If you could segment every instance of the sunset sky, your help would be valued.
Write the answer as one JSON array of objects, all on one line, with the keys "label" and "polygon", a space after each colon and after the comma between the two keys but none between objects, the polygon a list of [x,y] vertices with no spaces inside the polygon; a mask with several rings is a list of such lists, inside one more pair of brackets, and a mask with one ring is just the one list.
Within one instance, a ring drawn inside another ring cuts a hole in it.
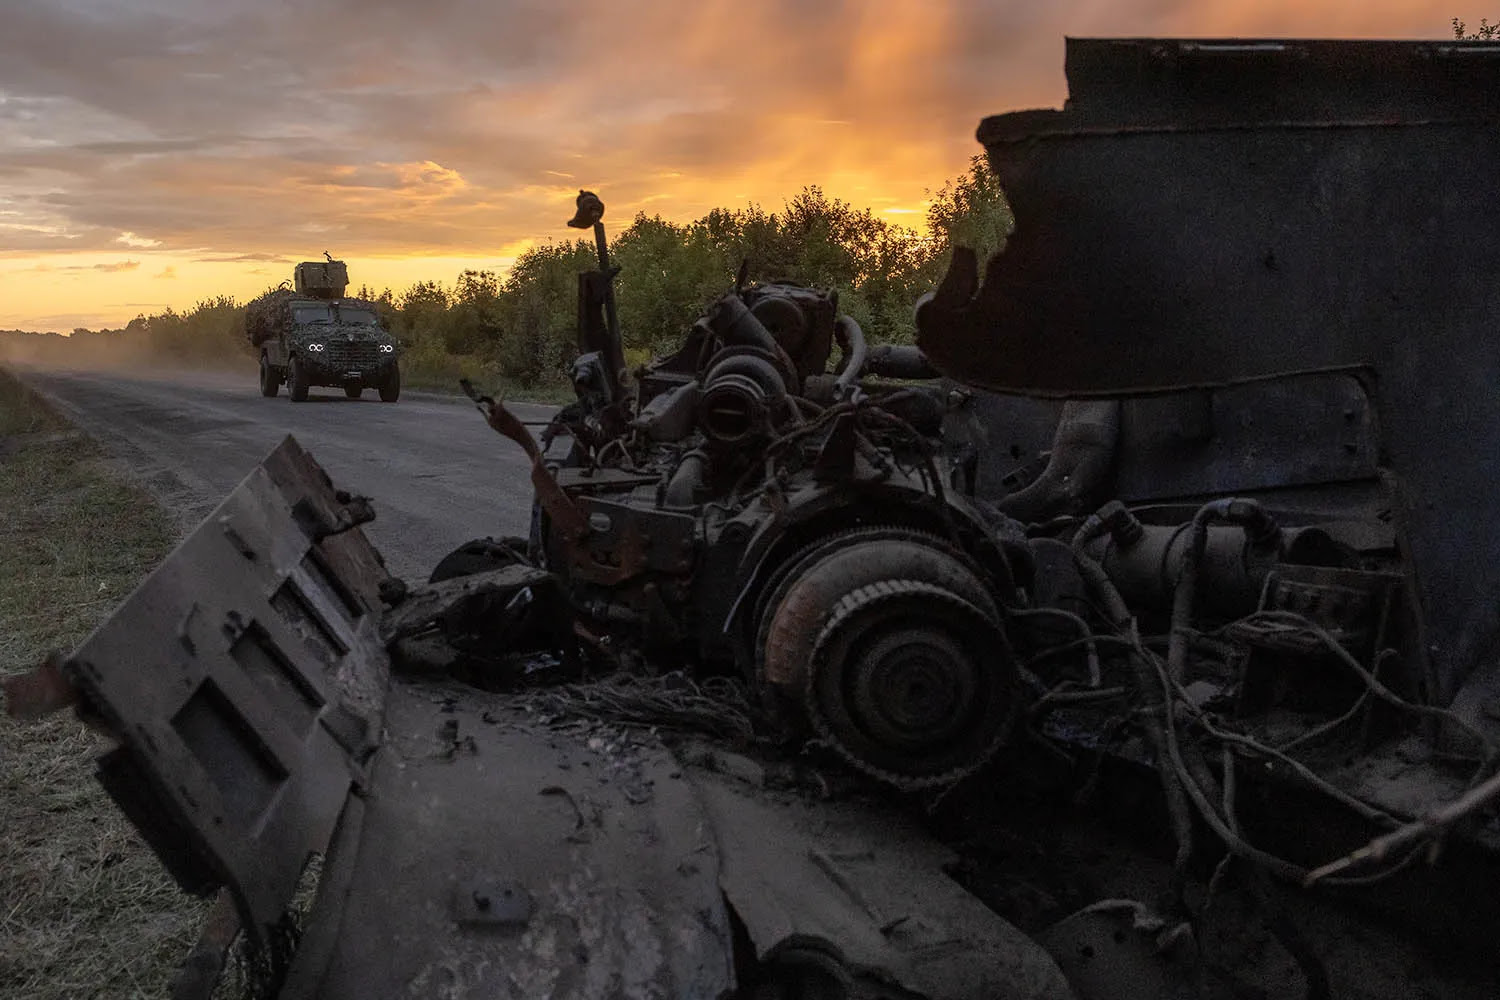
[{"label": "sunset sky", "polygon": [[614,232],[641,210],[681,221],[754,200],[772,210],[807,183],[899,222],[920,226],[925,199],[979,151],[973,131],[984,114],[1062,104],[1064,36],[1447,37],[1450,18],[1500,13],[1413,0],[1069,0],[1046,4],[1011,0],[694,0],[297,0],[0,0],[0,328],[51,330],[122,325],[132,317],[222,293],[248,299],[326,249],[349,261],[353,283],[400,289],[419,279],[450,283],[465,266],[501,270],[528,244],[562,237],[579,186],[600,191]]}]

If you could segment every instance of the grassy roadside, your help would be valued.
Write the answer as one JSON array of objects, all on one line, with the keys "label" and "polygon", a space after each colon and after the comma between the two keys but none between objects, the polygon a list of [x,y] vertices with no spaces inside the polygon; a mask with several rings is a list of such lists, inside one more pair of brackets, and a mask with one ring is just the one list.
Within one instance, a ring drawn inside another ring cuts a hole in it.
[{"label": "grassy roadside", "polygon": [[402,358],[402,388],[424,391],[459,395],[459,378],[469,378],[484,392],[502,399],[547,404],[564,405],[577,399],[570,384],[563,379],[522,386],[518,381],[503,374],[498,365],[468,356],[434,355],[430,352],[413,351]]},{"label": "grassy roadside", "polygon": [[[108,744],[65,712],[38,723],[19,723],[0,715],[0,997],[45,1000],[82,997],[158,997],[167,995],[173,971],[195,939],[205,905],[181,894],[93,778],[94,759]],[[168,519],[143,492],[109,475],[95,444],[71,428],[9,374],[0,369],[0,674],[27,671],[49,650],[77,645],[169,550],[173,541]]]}]

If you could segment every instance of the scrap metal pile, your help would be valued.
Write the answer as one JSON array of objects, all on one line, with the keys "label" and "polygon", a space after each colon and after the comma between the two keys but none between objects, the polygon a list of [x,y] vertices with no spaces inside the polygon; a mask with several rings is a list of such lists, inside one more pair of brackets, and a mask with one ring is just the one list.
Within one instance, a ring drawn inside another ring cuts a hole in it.
[{"label": "scrap metal pile", "polygon": [[[541,570],[548,572],[546,596],[562,602],[586,635],[607,636],[612,650],[632,646],[706,673],[736,672],[757,688],[790,728],[815,736],[860,769],[907,789],[948,784],[983,763],[1007,737],[1021,705],[1017,667],[1002,614],[1031,575],[1031,556],[1021,524],[951,488],[940,436],[946,393],[914,347],[870,350],[856,321],[838,311],[836,294],[787,284],[741,285],[711,304],[675,354],[645,366],[629,389],[619,366],[618,333],[609,324],[608,272],[602,269],[583,280],[585,345],[573,373],[580,400],[548,426],[546,454],[498,402],[475,395],[491,424],[532,453],[538,505],[535,535],[528,541],[470,543],[439,566],[434,577],[502,569],[513,593],[539,605]],[[443,606],[441,617],[455,644],[481,656],[529,647],[515,632],[560,616],[533,606],[526,616],[496,614],[499,598],[490,588],[461,607]],[[437,616],[396,610],[402,635]],[[829,370],[835,343],[842,359]],[[574,655],[567,641],[555,653]]]}]

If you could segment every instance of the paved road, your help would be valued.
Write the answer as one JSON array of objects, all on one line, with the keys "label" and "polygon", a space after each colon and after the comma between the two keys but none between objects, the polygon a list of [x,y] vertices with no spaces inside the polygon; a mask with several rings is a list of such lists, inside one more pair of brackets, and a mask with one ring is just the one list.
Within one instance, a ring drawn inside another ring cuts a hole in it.
[{"label": "paved road", "polygon": [[[260,396],[253,370],[240,377],[216,373],[129,374],[46,371],[27,367],[21,375],[144,482],[178,520],[184,532],[204,517],[286,434],[292,434],[326,469],[336,486],[374,498],[378,520],[365,528],[395,575],[423,579],[438,558],[466,540],[487,535],[526,534],[530,507],[529,467],[519,448],[490,429],[466,399],[406,392],[397,404],[381,404],[370,391],[363,400],[347,400],[340,390],[314,389],[307,403],[293,404],[283,394],[271,400]],[[556,408],[516,403],[512,408],[523,421],[545,421]]]}]

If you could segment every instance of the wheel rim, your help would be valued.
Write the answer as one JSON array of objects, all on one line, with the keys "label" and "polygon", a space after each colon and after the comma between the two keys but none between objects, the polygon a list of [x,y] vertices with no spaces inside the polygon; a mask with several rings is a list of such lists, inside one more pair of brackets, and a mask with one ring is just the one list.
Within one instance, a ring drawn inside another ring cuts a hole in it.
[{"label": "wheel rim", "polygon": [[950,739],[962,725],[978,688],[978,669],[959,642],[935,629],[914,623],[910,627],[887,631],[873,640],[863,652],[864,668],[851,679],[854,716],[870,735],[888,745],[919,748],[928,743]]},{"label": "wheel rim", "polygon": [[1015,715],[1015,666],[1002,631],[991,617],[945,588],[916,580],[893,580],[857,588],[836,604],[814,646],[804,699],[809,717],[822,739],[861,769],[900,787],[919,788],[949,784],[983,764],[1008,737]]},{"label": "wheel rim", "polygon": [[[953,561],[964,574],[971,575],[970,586],[961,586],[955,591],[987,611],[991,606],[977,579],[977,572],[965,555],[935,535],[913,528],[890,525],[873,525],[830,534],[818,540],[790,558],[770,578],[755,603],[753,647],[757,652],[755,680],[801,688],[801,669],[805,669],[815,631],[785,657],[768,656],[768,651],[781,648],[787,637],[779,626],[777,613],[790,594],[822,565],[846,550],[875,543],[895,543],[880,546],[881,555],[895,557],[878,565],[885,577],[899,576],[903,553],[911,556],[914,546],[925,556]],[[817,613],[822,613],[853,585],[837,573],[837,586],[811,600]],[[795,664],[796,673],[789,672]]]}]

